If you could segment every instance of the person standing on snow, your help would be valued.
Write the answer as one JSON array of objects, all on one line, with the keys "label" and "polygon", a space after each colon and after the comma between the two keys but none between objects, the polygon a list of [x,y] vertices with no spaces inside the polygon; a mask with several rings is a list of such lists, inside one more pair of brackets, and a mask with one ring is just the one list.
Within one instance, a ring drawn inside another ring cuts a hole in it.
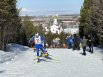
[{"label": "person standing on snow", "polygon": [[84,36],[83,39],[81,43],[82,44],[83,52],[83,53],[81,54],[86,55],[86,54],[85,50],[86,52],[87,41],[88,41]]},{"label": "person standing on snow", "polygon": [[89,52],[93,53],[93,45],[94,39],[92,35],[88,35],[88,40]]},{"label": "person standing on snow", "polygon": [[39,55],[40,51],[41,50],[44,55],[44,57],[47,57],[48,55],[44,49],[42,43],[44,40],[44,38],[43,37],[38,34],[40,33],[36,33],[30,40],[30,41],[34,41],[35,43],[35,45],[37,56],[38,61],[36,62],[40,62],[39,56],[41,55]]},{"label": "person standing on snow", "polygon": [[73,44],[73,41],[72,36],[67,36],[66,41],[67,39],[68,49],[72,48]]},{"label": "person standing on snow", "polygon": [[80,50],[80,47],[81,39],[78,35],[77,37],[77,34],[74,34],[73,43],[73,50]]},{"label": "person standing on snow", "polygon": [[53,47],[55,48],[59,48],[60,43],[60,39],[57,37],[58,38],[54,38],[52,42],[53,42]]},{"label": "person standing on snow", "polygon": [[59,47],[60,43],[60,39],[57,37],[55,40],[55,44],[56,48],[59,48],[60,46]]},{"label": "person standing on snow", "polygon": [[79,35],[77,38],[77,50],[80,50],[80,47],[81,39]]},{"label": "person standing on snow", "polygon": [[78,38],[76,34],[74,34],[73,37],[73,50],[77,50],[78,48]]}]

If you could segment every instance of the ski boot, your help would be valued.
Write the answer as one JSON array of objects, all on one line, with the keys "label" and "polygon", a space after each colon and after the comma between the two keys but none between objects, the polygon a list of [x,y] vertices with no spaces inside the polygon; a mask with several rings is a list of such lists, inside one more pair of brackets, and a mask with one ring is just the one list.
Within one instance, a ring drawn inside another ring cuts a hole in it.
[{"label": "ski boot", "polygon": [[37,59],[37,63],[41,62],[40,61],[40,57],[38,55]]},{"label": "ski boot", "polygon": [[48,52],[47,51],[44,55],[45,58],[49,56]]}]

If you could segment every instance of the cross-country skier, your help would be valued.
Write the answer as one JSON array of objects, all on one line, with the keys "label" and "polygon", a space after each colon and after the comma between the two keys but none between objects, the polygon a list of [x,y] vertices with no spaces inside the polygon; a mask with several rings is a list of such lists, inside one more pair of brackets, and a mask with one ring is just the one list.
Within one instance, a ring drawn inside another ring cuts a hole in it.
[{"label": "cross-country skier", "polygon": [[38,34],[40,33],[36,33],[30,40],[35,42],[35,46],[37,54],[37,57],[38,61],[36,62],[40,62],[40,57],[39,59],[40,54],[39,56],[40,50],[41,50],[44,55],[44,57],[47,57],[48,55],[44,49],[42,43],[44,40],[44,38],[40,35]]}]

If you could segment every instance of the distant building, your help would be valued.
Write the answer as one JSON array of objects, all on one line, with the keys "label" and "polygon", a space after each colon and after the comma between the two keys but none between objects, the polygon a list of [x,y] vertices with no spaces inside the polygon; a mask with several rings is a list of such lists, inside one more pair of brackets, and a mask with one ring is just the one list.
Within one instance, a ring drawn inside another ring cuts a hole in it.
[{"label": "distant building", "polygon": [[[42,25],[46,32],[52,31],[50,32],[54,33],[58,33],[59,34],[63,31],[67,33],[71,33],[72,34],[78,32],[79,30],[78,26],[80,25],[78,25],[79,21],[78,20],[80,16],[75,14],[73,15],[63,15],[49,16],[30,16],[30,21],[33,22],[34,26],[37,26]],[[23,20],[24,16],[23,18],[22,16],[22,22]]]},{"label": "distant building", "polygon": [[59,34],[63,31],[61,26],[59,24],[57,18],[58,20],[58,16],[54,16],[53,19],[53,25],[51,26],[50,27],[51,34],[52,33],[57,34],[55,33]]}]

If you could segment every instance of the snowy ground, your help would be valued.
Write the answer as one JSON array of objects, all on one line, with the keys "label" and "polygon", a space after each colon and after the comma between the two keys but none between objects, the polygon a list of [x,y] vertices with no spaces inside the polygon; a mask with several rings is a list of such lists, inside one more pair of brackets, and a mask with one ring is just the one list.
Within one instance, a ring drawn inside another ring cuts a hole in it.
[{"label": "snowy ground", "polygon": [[25,52],[28,48],[29,47],[25,47],[21,45],[15,44],[9,44],[7,48],[7,52],[0,51],[0,63],[4,63],[4,62],[13,60],[16,56],[21,54]]},{"label": "snowy ground", "polygon": [[70,49],[48,49],[48,51],[50,55],[51,58],[56,59],[54,60],[41,61],[41,62],[37,64],[35,60],[32,60],[35,58],[35,54],[32,49],[26,47],[25,46],[23,50],[18,47],[17,50],[24,52],[25,49],[25,53],[20,54],[16,56],[13,60],[9,61],[7,61],[3,63],[0,64],[0,77],[103,77],[103,52],[102,54],[103,50],[101,49],[95,48],[94,54],[89,54],[91,53],[87,52],[87,56],[84,56],[80,54],[82,51],[83,50],[77,51],[73,51]]}]

